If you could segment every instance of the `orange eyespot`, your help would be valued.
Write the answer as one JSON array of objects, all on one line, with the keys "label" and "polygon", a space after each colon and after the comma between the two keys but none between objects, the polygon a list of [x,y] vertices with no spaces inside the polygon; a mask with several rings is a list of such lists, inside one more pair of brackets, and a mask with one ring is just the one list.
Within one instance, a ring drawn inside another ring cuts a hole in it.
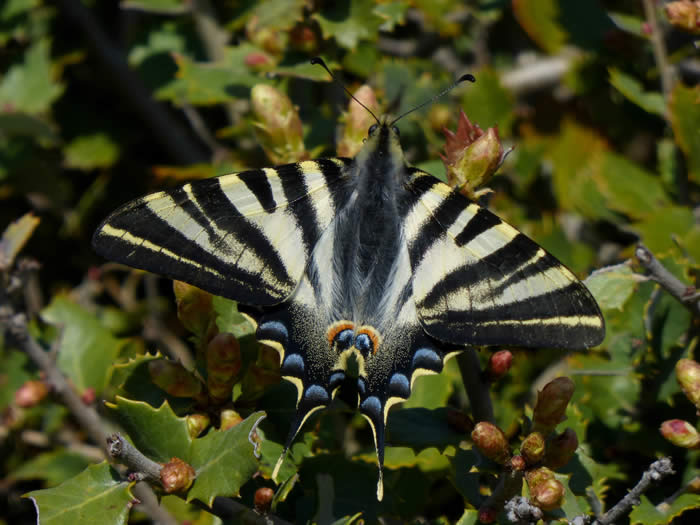
[{"label": "orange eyespot", "polygon": [[330,325],[327,331],[327,338],[329,346],[333,346],[334,343],[338,335],[345,330],[353,330],[355,325],[351,322],[346,320],[341,320],[337,321]]},{"label": "orange eyespot", "polygon": [[377,351],[381,342],[381,336],[377,330],[371,326],[367,325],[363,325],[357,330],[357,334],[356,338],[362,334],[368,336],[371,342],[371,351],[373,355],[376,354]]}]

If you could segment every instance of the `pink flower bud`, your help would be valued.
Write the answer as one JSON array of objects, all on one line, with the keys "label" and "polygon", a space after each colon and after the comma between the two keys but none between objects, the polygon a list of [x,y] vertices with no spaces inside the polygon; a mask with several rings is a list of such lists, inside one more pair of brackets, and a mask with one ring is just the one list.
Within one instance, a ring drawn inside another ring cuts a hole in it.
[{"label": "pink flower bud", "polygon": [[491,354],[487,366],[487,372],[489,379],[493,381],[502,377],[509,371],[512,365],[513,356],[511,352],[507,350],[501,350]]},{"label": "pink flower bud", "polygon": [[254,505],[255,509],[258,513],[265,514],[269,511],[272,501],[274,497],[274,492],[271,488],[267,487],[261,487],[256,490],[254,497]]},{"label": "pink flower bud", "polygon": [[22,408],[27,408],[32,407],[40,403],[48,394],[49,390],[47,385],[43,381],[37,380],[28,380],[14,392],[14,401],[16,406]]},{"label": "pink flower bud", "polygon": [[688,399],[700,410],[700,364],[694,360],[688,359],[680,359],[676,364],[675,370],[677,379],[681,388]]},{"label": "pink flower bud", "polygon": [[168,463],[164,464],[160,472],[161,482],[166,493],[184,492],[188,490],[196,477],[196,472],[192,466],[178,458],[174,457]]},{"label": "pink flower bud", "polygon": [[673,419],[663,422],[660,428],[660,432],[664,438],[673,444],[680,447],[690,449],[695,449],[700,448],[700,435],[696,429],[689,422],[678,419]]},{"label": "pink flower bud", "polygon": [[510,449],[505,435],[502,430],[492,423],[482,421],[477,424],[471,434],[472,440],[479,450],[488,458],[500,464],[504,464],[510,459]]},{"label": "pink flower bud", "polygon": [[573,395],[575,388],[573,381],[567,377],[558,377],[546,385],[538,394],[533,416],[536,429],[541,431],[545,435],[549,433],[556,425],[565,419],[565,415],[566,409]]}]

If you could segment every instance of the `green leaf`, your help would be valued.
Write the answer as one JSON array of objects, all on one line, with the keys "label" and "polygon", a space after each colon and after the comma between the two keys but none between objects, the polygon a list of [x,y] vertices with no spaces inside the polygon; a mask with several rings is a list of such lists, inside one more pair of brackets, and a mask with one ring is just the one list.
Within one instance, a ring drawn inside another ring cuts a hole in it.
[{"label": "green leaf", "polygon": [[136,9],[154,13],[165,14],[179,14],[187,12],[191,9],[191,3],[186,0],[122,0],[121,7],[125,9]]},{"label": "green leaf", "polygon": [[215,430],[210,431],[207,435],[194,441],[191,455],[187,461],[196,469],[197,477],[187,496],[187,501],[198,499],[210,506],[217,496],[230,497],[237,496],[242,485],[248,481],[257,470],[258,462],[254,454],[254,448],[249,439],[249,435],[254,427],[265,416],[265,412],[255,412],[237,425],[225,431]]},{"label": "green leaf", "polygon": [[2,336],[0,338],[0,411],[4,413],[6,408],[14,401],[14,395],[17,389],[21,387],[26,381],[35,378],[35,374],[31,373],[31,365],[29,365],[29,359],[26,353],[21,351],[11,350],[3,346]]},{"label": "green leaf", "polygon": [[75,138],[64,148],[65,162],[67,167],[82,170],[89,170],[97,168],[106,168],[111,166],[118,160],[120,152],[119,144],[111,137],[105,133],[100,132],[89,135],[86,135]]},{"label": "green leaf", "polygon": [[319,12],[314,13],[312,17],[317,20],[321,28],[324,39],[334,38],[340,46],[352,50],[356,47],[360,40],[375,39],[381,26],[386,22],[383,16],[375,12],[375,3],[371,0],[341,0],[332,3],[327,7]]},{"label": "green leaf", "polygon": [[185,102],[195,105],[206,106],[229,102],[235,98],[247,98],[251,87],[259,83],[266,83],[265,79],[249,73],[242,61],[238,63],[229,60],[225,63],[199,63],[184,55],[178,54],[173,54],[178,70],[176,77],[156,91],[155,97],[164,100],[172,100],[175,104]]},{"label": "green leaf", "polygon": [[658,507],[651,503],[645,495],[641,495],[641,503],[634,507],[630,515],[630,524],[657,525],[664,525],[672,522],[684,512],[700,507],[700,495],[685,493],[676,498],[671,504],[661,503]]},{"label": "green leaf", "polygon": [[668,206],[654,209],[641,221],[632,224],[628,227],[639,234],[642,242],[658,257],[668,250],[675,249],[675,245],[673,241],[674,236],[681,237],[685,235],[694,227],[695,221],[692,210],[686,207],[678,206]]},{"label": "green leaf", "polygon": [[89,388],[94,388],[97,395],[101,394],[107,383],[112,365],[126,341],[115,338],[99,321],[94,315],[64,296],[57,296],[40,314],[47,323],[62,326],[60,346],[57,362],[58,366],[71,380],[80,393]]},{"label": "green leaf", "polygon": [[255,6],[250,14],[250,17],[256,17],[255,28],[268,28],[277,31],[286,31],[290,29],[298,22],[302,21],[304,17],[304,10],[308,5],[307,0],[269,0],[261,2],[254,2]]},{"label": "green leaf", "polygon": [[557,0],[513,0],[513,10],[518,23],[537,44],[546,51],[552,54],[558,52],[567,40],[567,33],[558,22],[559,9]]},{"label": "green leaf", "polygon": [[54,101],[60,97],[64,89],[63,85],[55,81],[50,58],[50,43],[48,39],[39,39],[26,51],[24,63],[11,66],[0,82],[0,107],[10,108],[12,111],[33,114],[43,113],[48,111]]},{"label": "green leaf", "polygon": [[635,78],[622,72],[618,68],[608,68],[610,83],[629,100],[649,113],[655,114],[662,117],[665,117],[666,106],[662,93],[644,91],[642,84]]},{"label": "green leaf", "polygon": [[639,283],[646,280],[645,277],[636,273],[627,265],[617,265],[610,268],[604,268],[597,271],[584,281],[588,288],[594,296],[598,304],[602,310],[610,310],[614,309],[621,310],[627,301],[635,291]]},{"label": "green leaf", "polygon": [[216,324],[219,331],[232,333],[238,339],[251,335],[255,333],[255,328],[243,315],[239,313],[236,302],[219,296],[213,296],[212,301],[212,306],[217,315],[216,320]]},{"label": "green leaf", "polygon": [[30,212],[8,225],[0,238],[0,270],[6,271],[11,267],[16,257],[23,248],[30,238],[41,221]]},{"label": "green leaf", "polygon": [[475,509],[466,509],[461,517],[455,525],[479,525],[478,511]]},{"label": "green leaf", "polygon": [[687,159],[689,178],[696,184],[700,183],[700,86],[689,88],[678,82],[671,93],[669,105],[671,123],[677,142]]},{"label": "green leaf", "polygon": [[127,399],[118,396],[113,404],[107,405],[114,410],[117,419],[129,436],[135,447],[147,456],[157,462],[167,462],[173,457],[177,457],[189,463],[190,450],[192,440],[187,428],[186,418],[177,416],[166,401],[157,409],[144,402]]},{"label": "green leaf", "polygon": [[419,449],[427,447],[434,447],[443,448],[449,445],[456,445],[466,437],[451,428],[448,423],[447,416],[447,409],[443,407],[435,410],[430,410],[423,408],[407,408],[391,411],[388,420],[387,429],[390,442],[394,445],[408,446]]},{"label": "green leaf", "polygon": [[31,137],[43,145],[52,146],[58,141],[58,136],[52,126],[44,120],[36,116],[18,112],[5,112],[0,114],[0,132],[9,136],[22,136]]},{"label": "green leaf", "polygon": [[78,474],[91,464],[84,455],[63,449],[58,449],[48,452],[41,453],[33,457],[15,469],[11,471],[8,477],[15,480],[31,480],[36,479],[45,480],[49,486],[55,486]]},{"label": "green leaf", "polygon": [[491,69],[482,69],[474,73],[477,80],[474,84],[469,84],[463,88],[463,95],[461,99],[461,104],[470,121],[478,125],[484,130],[497,125],[500,136],[508,136],[515,115],[514,110],[515,106],[512,94],[501,84],[499,75]]},{"label": "green leaf", "polygon": [[608,11],[608,14],[614,23],[619,29],[638,36],[645,37],[643,29],[645,23],[643,19],[637,16],[619,12]]},{"label": "green leaf", "polygon": [[38,510],[38,522],[42,525],[86,525],[98,523],[105,525],[117,525],[126,524],[134,499],[129,489],[130,483],[121,480],[119,473],[105,462],[87,468],[83,472],[54,488],[34,491],[25,495],[33,500]]}]

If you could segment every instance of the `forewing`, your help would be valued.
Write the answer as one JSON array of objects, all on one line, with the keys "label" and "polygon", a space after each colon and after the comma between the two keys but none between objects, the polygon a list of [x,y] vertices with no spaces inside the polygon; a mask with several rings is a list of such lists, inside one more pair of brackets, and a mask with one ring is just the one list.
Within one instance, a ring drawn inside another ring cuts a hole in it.
[{"label": "forewing", "polygon": [[422,172],[415,171],[408,188],[413,197],[405,218],[405,234],[414,275],[413,290],[419,318],[426,332],[439,340],[454,344],[496,345],[507,344],[530,347],[585,348],[599,344],[604,336],[604,323],[597,304],[585,286],[559,261],[534,242],[487,210],[471,202],[457,191]]},{"label": "forewing", "polygon": [[343,180],[346,161],[339,159],[325,159],[244,172],[194,182],[175,189],[152,194],[127,204],[108,217],[95,233],[93,243],[95,250],[106,258],[192,284],[209,292],[245,303],[266,306],[277,304],[289,297],[297,286],[315,244],[334,217],[338,183]]}]

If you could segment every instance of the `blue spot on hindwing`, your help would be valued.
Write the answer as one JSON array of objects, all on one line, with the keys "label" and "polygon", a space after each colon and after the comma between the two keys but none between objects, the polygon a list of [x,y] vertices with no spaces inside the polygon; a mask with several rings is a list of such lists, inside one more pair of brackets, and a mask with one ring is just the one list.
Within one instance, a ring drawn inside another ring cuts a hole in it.
[{"label": "blue spot on hindwing", "polygon": [[332,390],[336,388],[342,384],[345,378],[344,372],[335,372],[330,375],[329,381],[329,389]]},{"label": "blue spot on hindwing", "polygon": [[271,321],[266,321],[259,325],[257,332],[257,337],[260,339],[269,339],[277,341],[286,346],[289,334],[286,326],[282,322],[275,320],[269,320]]},{"label": "blue spot on hindwing", "polygon": [[382,404],[378,397],[374,396],[370,396],[362,402],[360,406],[361,410],[376,420],[381,420],[382,408]]},{"label": "blue spot on hindwing", "polygon": [[390,394],[407,399],[410,394],[410,384],[408,379],[405,374],[399,373],[394,373],[391,377],[389,384],[389,388]]},{"label": "blue spot on hindwing", "polygon": [[422,368],[438,372],[442,371],[442,360],[436,351],[428,348],[421,348],[415,352],[412,363],[414,369]]},{"label": "blue spot on hindwing", "polygon": [[366,394],[366,383],[364,379],[365,378],[359,377],[357,380],[357,389],[360,395],[363,396]]},{"label": "blue spot on hindwing", "polygon": [[314,402],[315,404],[322,405],[328,404],[330,397],[326,389],[319,385],[312,385],[307,388],[304,397],[305,400]]},{"label": "blue spot on hindwing", "polygon": [[297,377],[303,377],[305,367],[303,359],[299,354],[290,354],[285,357],[281,370],[283,375],[291,375]]}]

